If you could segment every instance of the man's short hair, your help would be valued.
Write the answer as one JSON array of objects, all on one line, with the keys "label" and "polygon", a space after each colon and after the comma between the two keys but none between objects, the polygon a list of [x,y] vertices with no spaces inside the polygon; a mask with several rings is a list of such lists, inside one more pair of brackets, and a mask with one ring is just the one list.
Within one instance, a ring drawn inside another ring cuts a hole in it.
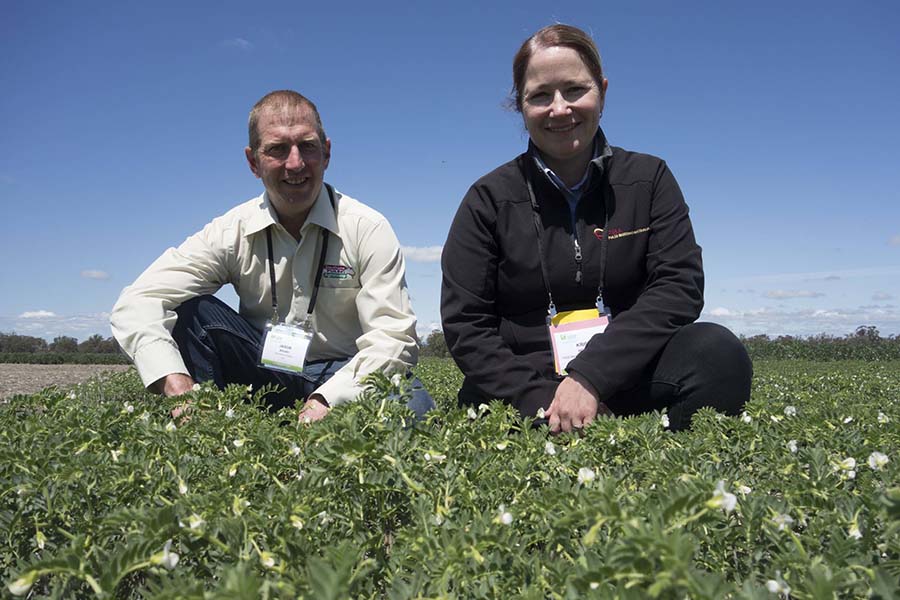
[{"label": "man's short hair", "polygon": [[257,152],[260,142],[260,137],[258,129],[258,122],[261,114],[267,110],[275,111],[284,113],[296,111],[305,108],[309,109],[315,118],[317,133],[323,148],[327,140],[319,113],[314,103],[303,95],[291,90],[277,90],[267,94],[254,105],[250,112],[248,124],[249,146],[253,154]]}]

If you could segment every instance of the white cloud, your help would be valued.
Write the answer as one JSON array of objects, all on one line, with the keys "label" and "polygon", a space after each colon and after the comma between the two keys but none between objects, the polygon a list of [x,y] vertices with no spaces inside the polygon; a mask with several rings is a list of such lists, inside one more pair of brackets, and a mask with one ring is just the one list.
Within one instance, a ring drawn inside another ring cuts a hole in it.
[{"label": "white cloud", "polygon": [[417,323],[416,331],[420,341],[426,340],[429,334],[435,331],[441,331],[441,323],[432,321],[434,322],[425,323],[421,322]]},{"label": "white cloud", "polygon": [[806,298],[816,298],[825,296],[824,293],[805,290],[774,290],[762,294],[766,297],[772,299],[783,299]]},{"label": "white cloud", "polygon": [[222,42],[223,46],[237,49],[247,51],[252,50],[254,46],[252,42],[240,37],[228,39]]},{"label": "white cloud", "polygon": [[900,310],[890,305],[873,306],[869,305],[855,308],[803,309],[784,309],[768,307],[744,309],[713,309],[702,313],[701,320],[717,322],[729,328],[737,334],[749,335],[766,334],[772,336],[782,335],[807,336],[823,333],[840,336],[852,333],[859,325],[875,325],[883,336],[900,333]]},{"label": "white cloud", "polygon": [[41,319],[54,318],[58,316],[50,311],[40,310],[35,311],[27,311],[18,316],[19,318],[26,319]]},{"label": "white cloud", "polygon": [[426,263],[439,262],[441,257],[442,246],[430,246],[424,247],[406,246],[402,246],[402,251],[406,260],[413,262],[419,262]]},{"label": "white cloud", "polygon": [[6,317],[0,316],[0,331],[13,331],[45,338],[51,340],[55,337],[62,335],[70,336],[82,340],[94,334],[99,334],[106,338],[112,334],[109,322],[110,312],[104,312],[67,315],[60,315],[50,311],[38,310],[25,312],[15,317]]},{"label": "white cloud", "polygon": [[81,277],[91,279],[100,280],[104,280],[109,279],[110,275],[106,272],[101,270],[81,270]]},{"label": "white cloud", "polygon": [[894,298],[891,294],[883,292],[877,292],[873,294],[872,299],[874,301],[881,301],[890,300]]},{"label": "white cloud", "polygon": [[861,278],[879,278],[900,276],[900,267],[896,266],[889,267],[869,267],[854,269],[799,273],[775,273],[760,275],[753,275],[722,278],[716,282],[720,284],[728,283],[737,287],[753,287],[753,285],[774,284],[785,282],[789,284],[804,280],[818,280],[838,277],[843,280]]}]

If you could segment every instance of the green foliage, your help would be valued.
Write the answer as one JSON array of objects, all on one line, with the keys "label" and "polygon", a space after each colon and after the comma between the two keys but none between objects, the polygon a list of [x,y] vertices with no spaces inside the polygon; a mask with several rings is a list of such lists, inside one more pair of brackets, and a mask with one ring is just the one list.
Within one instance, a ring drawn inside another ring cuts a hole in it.
[{"label": "green foliage", "polygon": [[[76,338],[66,336],[58,336],[48,345],[46,341],[37,337],[0,333],[0,362],[46,364],[122,364],[127,362],[117,342],[111,337],[105,339],[97,333],[79,344]],[[116,359],[97,358],[93,355],[114,355]]]},{"label": "green foliage", "polygon": [[73,353],[78,352],[78,342],[76,338],[65,336],[57,336],[50,344],[48,348],[49,351],[55,353]]},{"label": "green foliage", "polygon": [[442,331],[436,330],[430,333],[426,339],[425,343],[420,352],[420,356],[440,358],[449,358],[450,354]]},{"label": "green foliage", "polygon": [[585,596],[628,598],[770,598],[768,586],[794,598],[897,596],[900,592],[900,427],[900,364],[758,362],[753,398],[743,417],[731,418],[702,410],[690,431],[674,434],[663,427],[660,414],[597,421],[582,435],[549,436],[498,403],[468,411],[454,408],[461,376],[450,360],[424,360],[416,372],[439,402],[439,410],[420,423],[392,395],[404,395],[382,376],[358,403],[335,408],[324,421],[304,426],[289,409],[272,416],[259,407],[265,390],[202,388],[192,393],[194,408],[189,421],[175,425],[168,414],[177,401],[148,395],[133,372],[62,391],[15,397],[0,409],[0,572],[7,590],[49,597],[238,598],[499,598],[575,598]]},{"label": "green foliage", "polygon": [[764,335],[742,339],[750,355],[753,360],[802,360],[821,361],[854,360],[875,361],[900,360],[900,336],[882,337],[874,326],[859,326],[854,334],[838,337],[822,334],[806,338],[783,336],[772,339]]}]

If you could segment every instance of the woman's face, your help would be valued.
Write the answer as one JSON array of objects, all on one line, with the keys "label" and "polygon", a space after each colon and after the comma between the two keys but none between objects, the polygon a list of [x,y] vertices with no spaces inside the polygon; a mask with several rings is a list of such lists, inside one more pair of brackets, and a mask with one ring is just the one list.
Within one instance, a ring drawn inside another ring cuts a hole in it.
[{"label": "woman's face", "polygon": [[604,99],[607,81],[602,80],[602,89],[598,87],[591,74],[579,55],[573,48],[555,46],[536,50],[526,67],[522,97],[522,113],[526,127],[533,142],[541,152],[549,166],[570,160],[583,160],[584,155],[592,152],[593,138],[597,130]]}]

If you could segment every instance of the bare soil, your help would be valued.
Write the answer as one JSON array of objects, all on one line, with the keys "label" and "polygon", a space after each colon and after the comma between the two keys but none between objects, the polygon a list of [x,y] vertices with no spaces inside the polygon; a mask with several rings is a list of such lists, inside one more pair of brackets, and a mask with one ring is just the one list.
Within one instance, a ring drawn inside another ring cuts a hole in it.
[{"label": "bare soil", "polygon": [[93,377],[113,372],[120,372],[130,369],[130,365],[79,365],[73,364],[59,365],[13,364],[0,363],[0,400],[16,394],[30,394],[38,392],[46,387],[53,385],[64,388],[83,382]]}]

